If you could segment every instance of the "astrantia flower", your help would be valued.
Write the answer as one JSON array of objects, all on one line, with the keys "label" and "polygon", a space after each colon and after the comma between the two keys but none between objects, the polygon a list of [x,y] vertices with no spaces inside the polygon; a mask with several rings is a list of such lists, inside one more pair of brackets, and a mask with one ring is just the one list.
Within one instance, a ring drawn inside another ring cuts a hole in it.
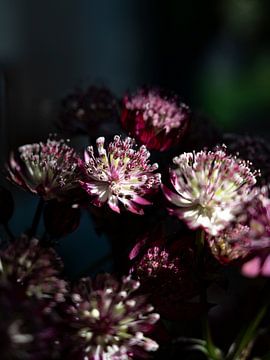
[{"label": "astrantia flower", "polygon": [[121,119],[123,127],[127,130],[129,134],[142,144],[146,145],[150,149],[163,151],[178,143],[185,131],[188,123],[189,114],[189,110],[187,106],[183,104],[178,104],[175,99],[169,99],[163,96],[158,91],[153,91],[139,90],[134,96],[126,96],[123,101],[124,110],[123,108]]},{"label": "astrantia flower", "polygon": [[92,137],[101,134],[112,134],[112,127],[114,127],[119,116],[119,102],[109,89],[103,87],[89,86],[86,90],[78,89],[63,99],[59,119],[59,125],[64,132],[73,135],[79,133],[88,134]]},{"label": "astrantia flower", "polygon": [[1,360],[20,360],[24,359],[31,360],[37,360],[60,359],[60,345],[58,342],[60,319],[55,312],[47,313],[43,313],[43,308],[42,301],[37,301],[37,299],[26,296],[22,290],[13,283],[2,279],[0,282],[0,348]]},{"label": "astrantia flower", "polygon": [[22,236],[10,245],[4,250],[0,251],[0,278],[5,278],[23,288],[26,294],[31,297],[44,300],[44,304],[46,304],[46,308],[50,308],[59,302],[64,302],[67,291],[67,285],[65,281],[60,278],[60,272],[62,268],[62,264],[55,251],[51,248],[44,248],[39,245],[39,241],[36,239],[30,239],[26,236]]},{"label": "astrantia flower", "polygon": [[237,259],[243,258],[249,253],[248,244],[249,242],[247,238],[250,228],[247,226],[237,223],[233,226],[230,226],[221,232],[216,236],[207,236],[207,240],[212,253],[220,262],[225,264]]},{"label": "astrantia flower", "polygon": [[[148,249],[146,253],[142,258],[135,266],[131,271],[131,273],[136,272],[136,274],[139,279],[144,278],[154,277],[155,278],[159,276],[164,273],[178,275],[180,274],[179,258],[174,258],[170,259],[169,253],[164,249],[158,246],[155,246]],[[165,277],[168,278],[168,276]]]},{"label": "astrantia flower", "polygon": [[107,150],[104,147],[105,140],[103,136],[96,140],[97,145],[98,155],[95,155],[91,145],[85,153],[85,162],[81,166],[85,174],[85,180],[80,181],[81,185],[92,198],[92,202],[97,206],[101,206],[107,202],[112,211],[120,212],[120,204],[124,206],[127,210],[137,214],[143,214],[143,210],[140,206],[152,204],[145,196],[150,194],[160,186],[160,174],[153,172],[158,168],[157,164],[149,165],[149,158],[150,154],[144,145],[135,150],[135,144],[134,140],[128,137],[123,140],[119,136],[115,136],[114,141],[109,144]]},{"label": "astrantia flower", "polygon": [[18,149],[18,154],[15,155],[12,153],[7,167],[9,179],[18,185],[33,193],[41,196],[46,200],[54,198],[61,198],[69,190],[75,187],[75,183],[77,179],[78,159],[73,149],[68,146],[64,140],[60,140],[48,139],[46,143],[41,142],[22,146]]},{"label": "astrantia flower", "polygon": [[200,227],[204,228],[206,232],[216,235],[228,225],[234,218],[236,213],[240,211],[243,205],[243,200],[251,190],[251,188],[256,182],[255,176],[257,172],[252,172],[247,163],[231,156],[227,155],[224,148],[220,148],[213,151],[206,151],[185,153],[173,159],[175,168],[170,170],[170,179],[177,193],[170,190],[164,185],[163,190],[166,197],[177,208],[171,209],[171,213],[184,220],[190,228],[194,229]]},{"label": "astrantia flower", "polygon": [[144,357],[148,351],[153,351],[157,350],[158,346],[156,342],[145,336],[153,328],[153,324],[159,319],[159,315],[152,312],[154,308],[146,303],[145,297],[132,294],[139,286],[139,282],[133,280],[128,277],[123,277],[122,282],[119,282],[111,276],[107,274],[98,276],[92,283],[90,279],[82,279],[72,295],[73,305],[69,307],[68,311],[71,316],[70,324],[73,329],[73,334],[72,338],[75,342],[70,345],[74,348],[76,354],[80,354],[83,359],[94,360],[127,360],[139,357]]}]

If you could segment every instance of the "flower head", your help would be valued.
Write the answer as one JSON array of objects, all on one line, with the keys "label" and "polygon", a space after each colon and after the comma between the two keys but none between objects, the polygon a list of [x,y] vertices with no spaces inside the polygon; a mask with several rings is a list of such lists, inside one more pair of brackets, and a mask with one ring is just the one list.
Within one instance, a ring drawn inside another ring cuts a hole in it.
[{"label": "flower head", "polygon": [[140,291],[143,294],[148,293],[150,301],[161,315],[166,318],[181,318],[188,308],[192,308],[192,304],[188,302],[197,292],[193,275],[195,270],[194,265],[195,261],[193,249],[190,246],[190,239],[181,238],[181,240],[177,240],[167,245],[164,239],[152,243],[151,234],[146,243],[140,244],[142,241],[136,244],[132,250],[129,256],[132,260],[132,266],[130,270],[132,277],[139,280],[141,284]]},{"label": "flower head", "polygon": [[145,145],[150,149],[162,151],[169,149],[172,146],[177,144],[184,133],[187,127],[189,116],[189,110],[187,106],[183,104],[179,104],[175,99],[169,99],[163,96],[158,91],[153,91],[139,90],[134,96],[126,96],[123,101],[124,108],[122,112],[121,120],[123,126],[136,140]]},{"label": "flower head", "polygon": [[128,277],[123,277],[122,282],[119,282],[111,276],[107,274],[98,276],[93,282],[89,279],[82,279],[72,295],[73,305],[67,310],[73,319],[70,322],[76,337],[75,343],[71,346],[75,345],[77,353],[84,355],[84,359],[93,360],[101,360],[105,359],[118,360],[128,360],[139,355],[144,355],[149,351],[153,351],[157,350],[158,346],[156,342],[145,336],[153,328],[153,324],[159,319],[159,315],[152,312],[154,308],[146,303],[145,297],[132,294],[138,288],[140,283]]},{"label": "flower head", "polygon": [[169,201],[177,207],[170,212],[176,215],[187,223],[190,228],[195,228],[202,227],[207,232],[212,235],[216,235],[228,225],[234,218],[236,213],[240,211],[243,206],[243,200],[251,190],[251,188],[256,182],[255,176],[257,172],[252,172],[247,163],[231,156],[227,155],[224,148],[219,148],[214,151],[205,151],[185,153],[173,159],[175,168],[170,170],[170,178],[177,194],[163,185],[163,190],[166,197]]},{"label": "flower head", "polygon": [[22,146],[19,148],[17,156],[12,153],[7,167],[9,179],[16,184],[33,193],[41,196],[46,200],[54,198],[61,198],[69,190],[74,188],[77,178],[78,162],[78,158],[73,149],[68,146],[64,140],[60,140],[48,139],[46,143],[41,142]]},{"label": "flower head", "polygon": [[267,187],[263,187],[260,189],[254,188],[251,200],[247,203],[245,208],[239,219],[239,220],[248,225],[249,229],[248,233],[245,236],[246,247],[248,250],[248,256],[242,268],[242,273],[249,277],[255,277],[259,275],[270,276],[270,205],[269,192]]},{"label": "flower head", "polygon": [[0,277],[10,281],[22,288],[29,297],[34,297],[40,300],[44,300],[47,309],[51,308],[57,303],[65,301],[65,296],[67,292],[67,285],[65,281],[60,278],[60,272],[63,265],[53,249],[41,247],[37,239],[30,239],[26,236],[22,236],[6,248],[0,252]]},{"label": "flower head", "polygon": [[14,283],[1,279],[0,282],[0,307],[1,311],[0,334],[0,346],[1,360],[19,360],[23,359],[36,360],[60,359],[60,345],[58,341],[60,333],[60,319],[55,312],[48,313],[44,313],[43,308],[42,301],[37,301],[37,299],[26,296],[22,289],[18,287]]},{"label": "flower head", "polygon": [[149,158],[150,154],[144,145],[135,151],[135,144],[134,140],[128,137],[123,140],[119,136],[115,136],[114,141],[109,144],[107,150],[104,147],[105,140],[102,136],[96,140],[97,145],[98,155],[96,156],[91,145],[85,153],[85,162],[81,164],[83,170],[85,174],[85,180],[80,181],[81,185],[92,198],[95,205],[100,206],[107,203],[113,211],[120,212],[120,203],[129,211],[138,214],[143,214],[143,210],[140,206],[149,205],[152,203],[144,197],[150,194],[160,186],[160,173],[152,173],[158,168],[157,164],[149,165]]},{"label": "flower head", "polygon": [[249,252],[248,245],[248,241],[247,237],[250,230],[249,227],[240,223],[236,223],[234,226],[230,226],[221,232],[216,236],[212,236],[208,235],[207,239],[210,249],[212,253],[219,262],[225,264],[238,259],[244,258]]},{"label": "flower head", "polygon": [[86,90],[78,89],[63,99],[58,124],[64,132],[72,135],[77,133],[88,134],[91,136],[97,136],[101,133],[105,134],[112,133],[112,127],[115,127],[116,120],[119,115],[119,102],[108,88],[103,87],[89,86]]}]

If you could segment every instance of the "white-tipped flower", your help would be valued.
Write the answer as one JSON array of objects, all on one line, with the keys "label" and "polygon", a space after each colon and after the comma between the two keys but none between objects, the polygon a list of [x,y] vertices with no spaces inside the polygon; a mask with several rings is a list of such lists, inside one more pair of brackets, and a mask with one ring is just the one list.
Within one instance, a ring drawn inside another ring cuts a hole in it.
[{"label": "white-tipped flower", "polygon": [[244,199],[251,190],[252,186],[256,183],[256,172],[252,172],[247,163],[227,154],[224,147],[211,151],[205,151],[185,153],[173,159],[175,167],[170,170],[170,176],[171,182],[176,192],[172,191],[163,185],[163,190],[166,197],[175,207],[170,212],[185,221],[189,227],[193,229],[201,227],[208,233],[215,236],[227,226],[234,218],[244,205]]}]

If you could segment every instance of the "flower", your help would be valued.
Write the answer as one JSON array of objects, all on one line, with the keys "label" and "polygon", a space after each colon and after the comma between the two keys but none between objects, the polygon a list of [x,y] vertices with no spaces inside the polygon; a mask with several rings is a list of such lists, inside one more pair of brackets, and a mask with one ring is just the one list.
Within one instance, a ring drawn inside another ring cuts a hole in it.
[{"label": "flower", "polygon": [[149,234],[147,239],[139,240],[130,252],[129,257],[132,261],[130,273],[133,277],[141,282],[140,293],[145,294],[149,294],[149,299],[159,313],[164,317],[168,319],[182,319],[195,305],[188,301],[197,294],[197,284],[194,277],[195,267],[196,263],[193,250],[190,246],[191,242],[189,238],[181,237],[181,240],[176,240],[168,244],[164,238],[157,238],[153,241],[153,234]]},{"label": "flower", "polygon": [[89,86],[86,90],[78,89],[64,98],[62,104],[60,112],[58,125],[64,132],[71,135],[80,134],[88,134],[91,136],[97,136],[102,133],[111,134],[113,129],[116,125],[116,121],[119,116],[119,102],[109,89],[103,87]]},{"label": "flower", "polygon": [[8,279],[10,281],[24,289],[26,294],[30,297],[34,297],[38,299],[43,300],[47,310],[60,302],[64,302],[67,291],[67,283],[62,279],[60,279],[60,272],[62,268],[62,264],[55,251],[51,248],[45,248],[41,247],[37,239],[30,239],[26,236],[23,236],[16,240],[5,249],[0,251],[0,278]]},{"label": "flower", "polygon": [[270,276],[270,207],[269,190],[265,186],[261,188],[255,188],[253,192],[253,196],[246,206],[240,218],[240,220],[249,226],[249,231],[245,236],[247,244],[246,246],[249,252],[246,260],[242,268],[242,273],[248,277],[255,277],[259,275]]},{"label": "flower", "polygon": [[62,198],[68,190],[73,189],[76,185],[78,173],[78,158],[74,150],[68,146],[64,140],[57,140],[49,138],[45,144],[43,142],[25,145],[20,147],[16,157],[12,152],[7,168],[9,180],[29,191],[33,193],[41,196],[46,200],[54,198]]},{"label": "flower", "polygon": [[70,324],[73,329],[73,336],[74,342],[71,346],[75,347],[75,352],[81,354],[82,358],[90,360],[102,360],[106,359],[115,360],[128,360],[138,356],[144,355],[149,351],[155,351],[159,348],[156,342],[145,336],[152,328],[159,318],[159,314],[153,313],[153,307],[147,304],[144,296],[140,296],[133,294],[139,288],[139,282],[133,280],[129,277],[123,277],[121,282],[119,282],[109,274],[99,275],[93,282],[89,278],[82,279],[72,295],[73,304],[69,307],[68,312],[71,316]]},{"label": "flower", "polygon": [[21,288],[17,287],[14,283],[1,279],[0,282],[0,310],[1,314],[0,331],[0,346],[1,360],[19,360],[23,359],[36,360],[59,359],[62,358],[60,354],[60,344],[58,340],[60,333],[60,327],[61,321],[57,314],[53,312],[44,314],[43,309],[42,301],[38,301],[25,295]]},{"label": "flower", "polygon": [[243,258],[249,253],[248,246],[248,242],[247,238],[250,228],[247,226],[237,222],[234,226],[230,226],[221,232],[216,236],[207,235],[208,244],[212,253],[219,262],[225,264],[235,260]]},{"label": "flower", "polygon": [[270,145],[262,138],[255,136],[244,135],[232,134],[225,134],[223,138],[228,148],[228,151],[232,153],[245,160],[250,161],[251,168],[255,168],[260,169],[261,175],[258,179],[257,183],[262,185],[270,183]]},{"label": "flower", "polygon": [[85,180],[80,181],[81,185],[92,198],[93,205],[100,206],[107,202],[110,208],[114,211],[120,213],[120,202],[128,211],[142,215],[144,212],[141,206],[152,204],[145,196],[150,194],[160,186],[160,174],[154,172],[158,167],[157,163],[150,165],[148,160],[150,155],[145,146],[141,146],[138,150],[133,149],[135,144],[134,140],[128,137],[123,140],[116,135],[113,142],[109,144],[107,150],[104,147],[105,140],[103,136],[96,140],[98,154],[96,157],[92,146],[89,147],[85,153],[85,161],[80,165],[85,174]]},{"label": "flower", "polygon": [[170,210],[171,214],[175,215],[184,220],[191,229],[201,227],[208,233],[214,236],[224,229],[235,217],[235,214],[239,212],[243,206],[244,200],[247,195],[256,181],[255,177],[257,173],[251,171],[247,163],[236,158],[226,154],[225,147],[218,148],[214,151],[205,151],[185,153],[173,159],[175,168],[170,170],[170,179],[177,193],[175,193],[163,185],[163,190],[164,194],[169,201],[177,207]]},{"label": "flower", "polygon": [[121,121],[124,128],[133,137],[142,144],[146,145],[149,149],[154,150],[164,151],[177,144],[186,131],[189,118],[189,109],[184,103],[178,104],[177,99],[168,99],[160,94],[160,92],[149,90],[149,91],[140,89],[134,96],[126,96],[123,100],[123,109],[121,117]]}]

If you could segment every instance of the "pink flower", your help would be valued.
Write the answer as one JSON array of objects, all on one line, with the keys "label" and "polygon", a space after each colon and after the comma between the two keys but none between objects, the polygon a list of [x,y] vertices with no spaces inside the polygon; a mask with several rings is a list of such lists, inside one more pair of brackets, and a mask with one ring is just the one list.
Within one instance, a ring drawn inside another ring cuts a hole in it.
[{"label": "pink flower", "polygon": [[146,145],[149,149],[154,150],[164,151],[177,144],[185,132],[189,118],[189,110],[187,106],[183,104],[178,104],[176,100],[172,99],[168,99],[156,91],[139,90],[134,96],[126,96],[123,101],[123,109],[121,118],[122,124],[125,130],[138,141],[142,144]]},{"label": "pink flower", "polygon": [[46,200],[54,198],[61,198],[69,190],[75,188],[78,174],[78,158],[73,149],[68,146],[64,140],[60,140],[48,139],[46,143],[41,142],[22,146],[18,149],[18,155],[11,154],[8,166],[7,165],[8,177],[12,182],[33,193],[41,196]]},{"label": "pink flower", "polygon": [[85,153],[85,161],[81,163],[81,167],[85,174],[85,180],[79,182],[81,185],[92,198],[92,203],[97,206],[101,206],[107,202],[110,208],[114,211],[120,213],[120,204],[126,208],[127,210],[136,214],[144,214],[142,206],[152,204],[146,197],[158,189],[160,182],[160,174],[153,172],[158,168],[157,164],[149,165],[149,158],[150,154],[144,145],[135,151],[135,144],[134,140],[128,137],[123,140],[119,136],[115,136],[113,142],[109,143],[107,150],[104,148],[105,140],[103,136],[96,140],[98,154],[94,155],[94,150],[91,145]]},{"label": "pink flower", "polygon": [[270,276],[270,205],[269,192],[267,186],[260,189],[254,189],[253,193],[253,197],[248,203],[240,219],[240,220],[248,225],[250,229],[246,237],[248,243],[247,247],[249,251],[249,256],[242,268],[242,273],[248,277],[255,277],[259,275]]},{"label": "pink flower", "polygon": [[184,220],[191,229],[202,228],[208,233],[214,236],[227,227],[244,205],[244,199],[251,190],[252,186],[256,183],[255,177],[256,173],[251,171],[247,163],[231,156],[227,155],[224,148],[219,148],[214,151],[205,151],[185,153],[173,159],[174,167],[170,171],[170,179],[176,193],[172,191],[163,185],[163,191],[166,197],[175,207],[170,210],[171,214],[175,215]]},{"label": "pink flower", "polygon": [[153,329],[153,325],[158,321],[159,315],[153,312],[153,307],[148,305],[144,296],[134,294],[141,284],[137,281],[133,280],[129,277],[123,277],[121,283],[109,274],[104,275],[99,275],[93,282],[89,279],[82,279],[71,296],[72,304],[67,311],[70,316],[70,323],[72,334],[71,339],[74,339],[74,344],[71,345],[75,353],[85,360],[102,360],[106,359],[117,360],[129,360],[134,358],[145,358],[147,353],[158,350],[158,344],[145,335]]}]

